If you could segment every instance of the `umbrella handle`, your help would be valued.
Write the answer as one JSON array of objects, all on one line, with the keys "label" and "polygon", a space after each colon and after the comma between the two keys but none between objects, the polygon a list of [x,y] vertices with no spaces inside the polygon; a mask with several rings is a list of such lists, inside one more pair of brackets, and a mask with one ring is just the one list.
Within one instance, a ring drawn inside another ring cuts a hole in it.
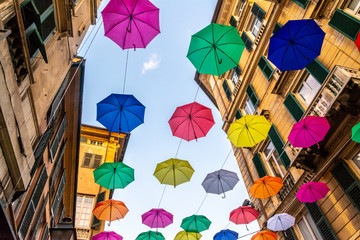
[{"label": "umbrella handle", "polygon": [[224,191],[222,198],[225,199],[226,197],[226,195]]},{"label": "umbrella handle", "polygon": [[247,224],[245,224],[247,232],[248,230],[249,232],[248,226],[247,228]]}]

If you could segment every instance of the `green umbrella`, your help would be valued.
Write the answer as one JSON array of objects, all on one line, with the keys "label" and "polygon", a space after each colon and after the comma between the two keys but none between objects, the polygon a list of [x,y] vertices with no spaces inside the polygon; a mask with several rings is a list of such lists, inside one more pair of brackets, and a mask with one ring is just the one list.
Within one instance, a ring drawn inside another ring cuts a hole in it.
[{"label": "green umbrella", "polygon": [[352,128],[352,140],[356,142],[360,143],[360,122]]},{"label": "green umbrella", "polygon": [[192,215],[182,220],[181,228],[183,228],[186,232],[190,232],[199,233],[205,230],[209,229],[211,222],[208,218],[202,215]]},{"label": "green umbrella", "polygon": [[245,45],[235,27],[212,23],[192,36],[187,56],[199,73],[208,74],[219,76],[229,70],[239,65],[240,58],[245,47]]},{"label": "green umbrella", "polygon": [[159,232],[149,231],[148,232],[144,232],[139,234],[135,240],[165,240],[164,236]]},{"label": "green umbrella", "polygon": [[130,183],[135,180],[134,179],[134,169],[121,162],[107,162],[109,163],[104,163],[96,169],[93,172],[95,180],[96,183],[108,189],[115,189],[124,188]]}]

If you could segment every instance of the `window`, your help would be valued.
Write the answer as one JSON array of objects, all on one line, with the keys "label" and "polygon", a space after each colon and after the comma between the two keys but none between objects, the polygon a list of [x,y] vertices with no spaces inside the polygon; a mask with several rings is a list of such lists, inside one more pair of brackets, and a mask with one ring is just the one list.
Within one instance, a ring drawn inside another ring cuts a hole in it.
[{"label": "window", "polygon": [[240,67],[241,66],[238,66],[233,69],[233,73],[232,80],[235,85],[236,85],[238,81],[241,74],[241,70],[242,71]]},{"label": "window", "polygon": [[236,17],[240,17],[241,14],[245,5],[246,5],[246,1],[244,0],[238,0],[238,2],[234,12],[234,14]]},{"label": "window", "polygon": [[351,10],[354,14],[359,14],[360,8],[360,0],[350,0],[349,2],[348,0],[347,9]]},{"label": "window", "polygon": [[260,178],[261,178],[267,175],[267,172],[264,166],[263,165],[260,155],[257,153],[256,153],[253,158],[253,162]]},{"label": "window", "polygon": [[103,146],[103,142],[100,141],[90,140],[90,144],[99,146]]},{"label": "window", "polygon": [[297,224],[298,227],[304,240],[310,239],[317,240],[322,240],[320,233],[317,230],[317,228],[311,217],[309,213],[306,213]]},{"label": "window", "polygon": [[321,86],[321,84],[310,74],[308,74],[305,78],[298,92],[299,96],[303,103],[307,106],[309,106],[317,93]]},{"label": "window", "polygon": [[304,113],[304,109],[302,107],[298,102],[294,94],[290,93],[289,93],[285,99],[283,103],[293,118],[297,121],[299,121]]},{"label": "window", "polygon": [[261,57],[258,63],[259,68],[260,68],[267,80],[271,80],[270,79],[272,76],[274,72],[274,69],[268,61],[264,56],[261,56]]},{"label": "window", "polygon": [[90,228],[90,224],[92,213],[94,202],[94,197],[77,195],[76,210],[76,219],[75,226],[78,228]]},{"label": "window", "polygon": [[307,72],[308,72],[321,84],[324,82],[328,75],[330,71],[316,59],[313,60],[313,61],[309,63],[306,67]]},{"label": "window", "polygon": [[224,92],[225,92],[226,96],[229,101],[231,100],[231,97],[232,93],[230,88],[228,84],[226,79],[224,79],[223,84],[222,84]]},{"label": "window", "polygon": [[286,173],[286,169],[281,160],[280,161],[280,157],[273,144],[271,139],[263,152],[266,162],[268,166],[271,170],[273,176],[279,177],[283,178],[285,173]]},{"label": "window", "polygon": [[246,95],[247,93],[248,98],[246,102],[244,107],[247,114],[251,115],[254,114],[255,111],[258,105],[259,101],[259,100],[251,84],[249,84],[246,90]]},{"label": "window", "polygon": [[356,40],[360,27],[360,21],[354,17],[341,10],[337,9],[336,10],[328,24],[335,29],[350,39],[354,41]]},{"label": "window", "polygon": [[248,115],[253,115],[255,111],[255,109],[249,98],[247,98],[247,99],[244,106],[244,110],[247,116]]},{"label": "window", "polygon": [[252,48],[253,43],[252,41],[246,33],[244,30],[241,36],[242,39],[245,45],[245,48],[248,49],[246,50],[250,52]]},{"label": "window", "polygon": [[235,114],[235,119],[237,120],[241,118],[242,118],[242,114],[240,109],[237,109],[236,113]]},{"label": "window", "polygon": [[352,160],[354,164],[355,162],[355,164],[358,168],[360,171],[360,151],[358,154],[357,153],[353,159]]},{"label": "window", "polygon": [[254,20],[251,26],[251,33],[252,33],[254,37],[256,37],[260,29],[262,24],[261,20],[257,19],[259,18],[254,18]]},{"label": "window", "polygon": [[279,30],[281,30],[279,29],[283,26],[281,24],[277,23],[276,24],[274,28],[272,33],[274,34]]},{"label": "window", "polygon": [[82,167],[95,168],[99,167],[101,163],[102,159],[102,155],[93,154],[89,153],[85,153],[84,156],[83,162],[82,163]]},{"label": "window", "polygon": [[307,6],[309,2],[309,0],[291,0],[300,6],[301,7],[305,9]]},{"label": "window", "polygon": [[87,143],[87,140],[89,140],[85,137],[81,136],[80,141],[80,142]]}]

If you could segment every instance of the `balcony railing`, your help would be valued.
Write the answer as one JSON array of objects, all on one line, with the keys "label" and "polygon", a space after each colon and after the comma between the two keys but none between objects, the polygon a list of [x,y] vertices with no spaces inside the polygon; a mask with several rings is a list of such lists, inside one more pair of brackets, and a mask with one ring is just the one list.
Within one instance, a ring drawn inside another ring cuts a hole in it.
[{"label": "balcony railing", "polygon": [[88,240],[89,238],[90,233],[90,229],[84,228],[77,228],[76,231],[77,239],[82,240]]},{"label": "balcony railing", "polygon": [[283,202],[287,196],[293,188],[294,187],[296,182],[295,181],[291,173],[289,172],[287,176],[283,179],[283,186],[279,192],[279,197]]}]

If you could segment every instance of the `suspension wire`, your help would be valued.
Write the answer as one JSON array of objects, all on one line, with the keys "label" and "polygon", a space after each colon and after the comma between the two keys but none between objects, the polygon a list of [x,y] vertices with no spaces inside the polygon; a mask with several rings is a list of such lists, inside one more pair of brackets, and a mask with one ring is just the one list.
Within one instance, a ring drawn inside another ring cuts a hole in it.
[{"label": "suspension wire", "polygon": [[208,194],[207,192],[199,207],[196,213],[197,215],[200,210],[206,199],[208,195]]},{"label": "suspension wire", "polygon": [[123,95],[125,91],[125,87],[127,75],[128,61],[129,53],[129,49],[127,49],[126,61],[125,66],[124,80],[123,83]]},{"label": "suspension wire", "polygon": [[256,231],[255,231],[251,233],[244,235],[243,235],[239,237],[238,238],[238,239],[251,235],[260,231],[260,230]]},{"label": "suspension wire", "polygon": [[233,150],[232,148],[231,148],[227,156],[222,165],[220,169],[223,169],[224,166],[229,157]]},{"label": "suspension wire", "polygon": [[224,229],[227,229],[231,223],[231,221],[229,221],[225,227]]},{"label": "suspension wire", "polygon": [[182,142],[182,139],[181,139],[178,146],[175,156],[176,159],[177,156]]},{"label": "suspension wire", "polygon": [[161,204],[161,203],[164,196],[164,195],[167,185],[165,185],[160,199],[158,206],[159,209]]},{"label": "suspension wire", "polygon": [[194,102],[195,102],[200,88],[200,86],[199,84],[194,98]]},{"label": "suspension wire", "polygon": [[[78,54],[81,50],[82,50],[85,45],[87,41],[90,37],[92,33],[97,26],[96,25],[100,22],[102,22],[103,18],[102,20],[102,15],[100,14],[99,20],[93,28],[91,29],[89,33],[83,41],[81,45],[77,51]],[[101,26],[101,23],[100,24]]]}]

